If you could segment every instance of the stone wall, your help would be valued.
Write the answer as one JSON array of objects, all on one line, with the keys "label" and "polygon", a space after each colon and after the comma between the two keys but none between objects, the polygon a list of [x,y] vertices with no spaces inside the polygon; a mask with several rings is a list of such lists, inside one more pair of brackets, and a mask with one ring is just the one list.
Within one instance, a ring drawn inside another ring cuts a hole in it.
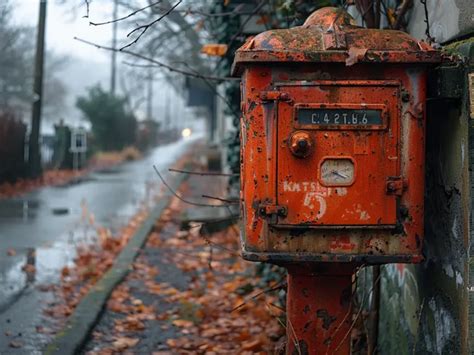
[{"label": "stone wall", "polygon": [[[468,108],[467,73],[469,69],[466,64],[458,80],[450,75],[443,75],[441,68],[431,75],[440,77],[427,104],[427,143],[425,213],[425,240],[424,249],[425,261],[419,265],[404,265],[398,264],[382,266],[381,276],[381,295],[378,347],[381,354],[469,354],[468,342],[470,334],[469,329],[472,325],[469,309],[470,285],[469,280],[470,218],[471,200],[470,156],[474,151],[471,129],[472,125]],[[452,44],[450,50],[466,55],[473,54],[473,40]]]}]

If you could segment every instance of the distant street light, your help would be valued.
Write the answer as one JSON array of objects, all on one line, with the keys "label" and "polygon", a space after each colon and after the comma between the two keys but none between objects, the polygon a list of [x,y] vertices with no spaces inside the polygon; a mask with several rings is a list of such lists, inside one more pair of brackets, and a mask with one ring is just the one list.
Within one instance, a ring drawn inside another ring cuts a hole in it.
[{"label": "distant street light", "polygon": [[190,128],[184,128],[182,131],[182,136],[183,138],[187,138],[187,137],[191,136],[192,132]]}]

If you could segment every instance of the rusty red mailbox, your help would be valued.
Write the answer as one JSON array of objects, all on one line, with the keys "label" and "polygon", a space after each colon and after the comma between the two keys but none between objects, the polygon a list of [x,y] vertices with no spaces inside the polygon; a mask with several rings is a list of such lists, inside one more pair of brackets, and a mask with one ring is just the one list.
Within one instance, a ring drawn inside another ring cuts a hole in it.
[{"label": "rusty red mailbox", "polygon": [[288,342],[290,352],[298,346],[308,349],[323,349],[329,353],[347,353],[349,344],[346,333],[352,318],[347,316],[351,292],[351,275],[356,265],[398,262],[415,263],[422,260],[424,194],[425,99],[427,65],[441,61],[440,52],[400,31],[357,28],[353,19],[344,11],[333,8],[323,8],[312,14],[302,26],[286,30],[271,30],[254,37],[236,52],[233,74],[242,76],[241,166],[241,189],[243,226],[242,239],[243,255],[247,260],[272,262],[287,266],[289,272],[288,313],[289,325],[292,329]]}]

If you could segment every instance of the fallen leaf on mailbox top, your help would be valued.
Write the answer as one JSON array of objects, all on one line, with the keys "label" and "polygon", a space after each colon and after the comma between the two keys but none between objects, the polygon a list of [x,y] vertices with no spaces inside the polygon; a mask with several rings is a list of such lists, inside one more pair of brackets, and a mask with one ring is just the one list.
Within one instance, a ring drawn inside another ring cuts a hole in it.
[{"label": "fallen leaf on mailbox top", "polygon": [[346,66],[351,66],[356,63],[363,59],[368,49],[367,48],[363,48],[351,47],[348,52],[348,56],[346,59]]}]

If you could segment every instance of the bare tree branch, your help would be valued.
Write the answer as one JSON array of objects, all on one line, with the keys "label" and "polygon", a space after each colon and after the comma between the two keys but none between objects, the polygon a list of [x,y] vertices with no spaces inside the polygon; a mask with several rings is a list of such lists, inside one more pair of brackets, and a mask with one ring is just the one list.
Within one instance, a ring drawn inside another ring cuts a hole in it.
[{"label": "bare tree branch", "polygon": [[94,22],[90,21],[89,24],[94,26],[98,26],[105,25],[113,23],[122,21],[134,16],[140,12],[141,12],[160,3],[163,0],[160,0],[156,2],[149,5],[136,10],[123,17],[115,19],[109,21],[101,22]]},{"label": "bare tree branch", "polygon": [[174,190],[173,190],[159,172],[155,165],[153,167],[156,173],[162,182],[172,194],[176,197],[181,201],[187,204],[200,207],[207,207],[220,208],[224,207],[227,208],[230,206],[226,204],[222,205],[215,205],[203,203],[199,203],[190,201],[188,201],[181,196]]},{"label": "bare tree branch", "polygon": [[174,172],[192,175],[207,176],[219,176],[230,177],[239,176],[239,174],[231,174],[218,172],[202,171],[201,172],[197,171],[189,171],[171,168],[167,170],[171,171],[169,172]]},{"label": "bare tree branch", "polygon": [[201,196],[204,198],[216,200],[222,202],[224,202],[228,204],[235,204],[233,205],[239,204],[239,200],[233,199],[234,200],[228,199],[226,199],[218,197],[208,195],[204,194]]},{"label": "bare tree branch", "polygon": [[240,304],[233,308],[230,312],[231,313],[232,313],[247,304],[248,301],[254,300],[263,295],[267,293],[287,287],[287,283],[286,281],[282,281],[273,286],[263,290],[254,295],[248,297]]},{"label": "bare tree branch", "polygon": [[396,11],[397,17],[394,27],[394,29],[399,30],[402,28],[403,24],[405,18],[404,17],[410,6],[414,5],[413,4],[411,0],[404,0],[400,6]]},{"label": "bare tree branch", "polygon": [[[180,73],[181,74],[192,77],[221,82],[219,81],[240,80],[239,78],[210,76],[195,73],[172,67],[171,66],[152,58],[150,58],[141,54],[126,50],[100,45],[77,37],[73,38],[78,41],[95,47],[101,49],[112,51],[121,52],[140,59],[153,63],[155,67],[159,67],[164,68],[172,72]],[[133,66],[138,66],[137,64],[133,64]],[[147,67],[146,65],[142,67]]]},{"label": "bare tree branch", "polygon": [[[207,86],[211,89],[211,91],[225,103],[234,116],[239,117],[239,113],[234,110],[234,108],[228,99],[220,93],[219,92],[206,78],[202,78]],[[198,72],[196,71],[192,68],[185,62],[180,61],[179,63],[181,63],[187,67],[190,70],[196,73]]]},{"label": "bare tree branch", "polygon": [[86,15],[83,16],[83,18],[89,18],[90,10],[90,0],[84,0],[86,7]]},{"label": "bare tree branch", "polygon": [[263,7],[268,1],[269,0],[262,0],[253,10],[249,15],[246,20],[243,21],[240,27],[236,33],[232,36],[228,44],[228,47],[231,48],[231,47],[234,42],[242,33],[245,27],[255,14],[259,13],[260,11]]},{"label": "bare tree branch", "polygon": [[176,4],[170,7],[168,11],[167,11],[162,15],[153,21],[145,25],[143,25],[139,26],[131,31],[127,34],[127,37],[131,36],[132,34],[141,30],[141,31],[137,37],[131,42],[120,49],[121,51],[137,43],[139,40],[151,26],[152,26],[163,19],[163,18],[167,16],[182,2],[182,0],[178,0]]}]

